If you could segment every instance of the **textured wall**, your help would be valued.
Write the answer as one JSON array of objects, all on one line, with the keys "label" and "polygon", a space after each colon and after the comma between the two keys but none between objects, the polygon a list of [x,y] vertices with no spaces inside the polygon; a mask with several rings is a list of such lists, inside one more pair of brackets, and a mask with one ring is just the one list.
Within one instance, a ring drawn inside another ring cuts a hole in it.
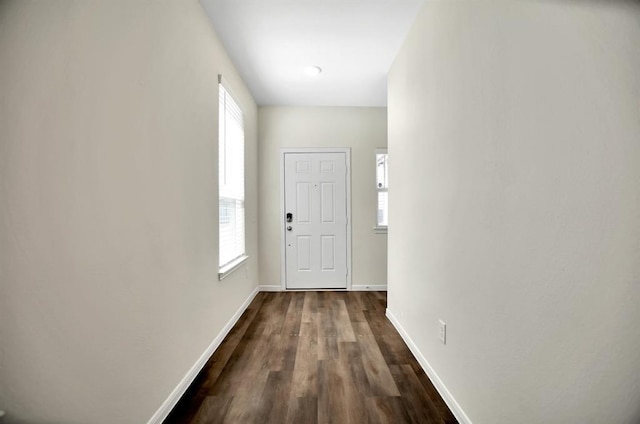
[{"label": "textured wall", "polygon": [[[640,423],[640,210],[640,8],[636,2],[482,1],[426,2],[389,74],[389,152],[393,165],[390,171],[389,307],[474,424]],[[438,318],[448,323],[447,346],[438,341]]]},{"label": "textured wall", "polygon": [[[257,285],[256,107],[196,1],[59,1],[51,2],[27,1],[0,1],[0,297],[0,408],[7,411],[6,423],[146,423]],[[217,74],[222,72],[238,94],[247,114],[247,205],[249,266],[220,283],[217,279]]]}]

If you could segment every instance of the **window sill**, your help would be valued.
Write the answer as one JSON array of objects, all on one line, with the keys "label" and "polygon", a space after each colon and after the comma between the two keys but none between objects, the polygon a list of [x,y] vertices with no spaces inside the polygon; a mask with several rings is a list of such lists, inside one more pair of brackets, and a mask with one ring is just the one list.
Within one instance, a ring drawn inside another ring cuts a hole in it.
[{"label": "window sill", "polygon": [[249,257],[245,255],[241,257],[219,269],[218,279],[221,281],[238,269],[247,261]]},{"label": "window sill", "polygon": [[374,232],[377,234],[387,234],[388,232],[388,227],[386,226],[380,227],[382,226],[378,226],[374,227]]}]

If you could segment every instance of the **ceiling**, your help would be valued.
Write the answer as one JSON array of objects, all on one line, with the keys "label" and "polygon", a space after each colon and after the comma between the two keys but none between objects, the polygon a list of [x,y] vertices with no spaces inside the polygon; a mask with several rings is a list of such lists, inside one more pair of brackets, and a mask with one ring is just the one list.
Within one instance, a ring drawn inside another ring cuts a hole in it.
[{"label": "ceiling", "polygon": [[[334,106],[386,106],[387,98],[386,75],[418,11],[425,0],[200,0],[203,6],[231,58],[259,105]],[[305,67],[315,64],[323,69],[318,77],[311,77],[305,73]]]}]

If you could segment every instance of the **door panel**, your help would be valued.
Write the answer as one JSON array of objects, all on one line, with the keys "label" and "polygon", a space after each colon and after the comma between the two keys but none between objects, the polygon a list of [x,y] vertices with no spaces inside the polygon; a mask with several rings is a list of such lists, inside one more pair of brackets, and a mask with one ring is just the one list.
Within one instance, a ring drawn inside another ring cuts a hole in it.
[{"label": "door panel", "polygon": [[321,183],[321,217],[322,223],[335,223],[335,192],[334,183]]},{"label": "door panel", "polygon": [[335,262],[335,236],[321,236],[322,245],[321,258],[321,269],[325,271],[330,271],[334,270]]},{"label": "door panel", "polygon": [[310,271],[311,267],[311,236],[297,236],[297,253],[297,271]]},{"label": "door panel", "polygon": [[297,220],[298,223],[309,223],[311,214],[311,199],[310,195],[311,195],[310,183],[304,182],[302,183],[297,183],[296,204],[296,212],[298,213],[293,215],[298,217]]},{"label": "door panel", "polygon": [[291,222],[285,222],[285,280],[287,289],[298,289],[347,288],[347,196],[346,153],[285,153],[284,185],[285,216],[290,213],[292,217]]}]

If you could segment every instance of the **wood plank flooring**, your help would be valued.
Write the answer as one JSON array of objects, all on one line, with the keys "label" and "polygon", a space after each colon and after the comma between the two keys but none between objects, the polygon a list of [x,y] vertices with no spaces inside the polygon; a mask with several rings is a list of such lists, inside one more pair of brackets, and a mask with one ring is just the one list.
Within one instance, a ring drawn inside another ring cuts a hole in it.
[{"label": "wood plank flooring", "polygon": [[321,423],[419,423],[452,424],[457,422],[390,322],[385,318],[386,292],[287,292],[269,293],[261,292],[257,296],[166,420],[165,424],[198,423],[300,423],[304,424]]}]

